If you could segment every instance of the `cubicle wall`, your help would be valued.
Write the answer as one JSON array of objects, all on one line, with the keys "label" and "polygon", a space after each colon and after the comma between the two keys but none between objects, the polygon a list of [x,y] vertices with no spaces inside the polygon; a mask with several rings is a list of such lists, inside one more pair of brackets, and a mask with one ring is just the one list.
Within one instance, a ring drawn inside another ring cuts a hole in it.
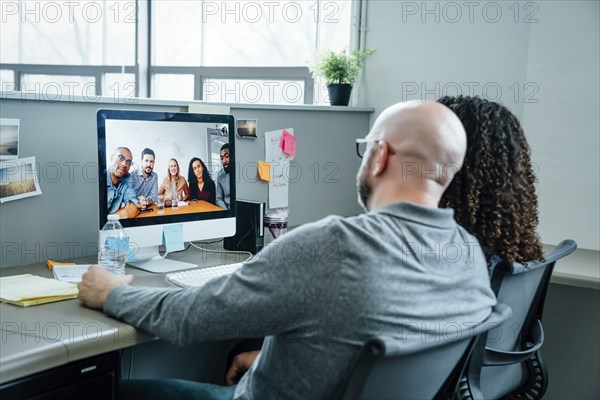
[{"label": "cubicle wall", "polygon": [[[41,262],[47,259],[69,259],[93,254],[96,249],[98,226],[98,208],[96,111],[100,108],[165,111],[187,111],[187,102],[139,100],[125,104],[105,99],[93,101],[77,98],[66,101],[46,101],[38,95],[4,94],[0,99],[0,117],[20,119],[19,158],[36,156],[38,178],[42,195],[0,204],[0,238],[1,246],[0,267],[6,267]],[[238,198],[265,201],[268,196],[268,184],[257,179],[256,162],[265,157],[264,132],[292,127],[297,138],[297,155],[290,170],[289,206],[290,210],[289,225],[294,226],[316,220],[330,214],[352,215],[361,211],[357,205],[355,178],[359,163],[355,151],[354,138],[362,136],[369,130],[369,119],[372,109],[308,106],[232,106],[231,113],[238,119],[258,119],[258,139],[237,139]]]}]

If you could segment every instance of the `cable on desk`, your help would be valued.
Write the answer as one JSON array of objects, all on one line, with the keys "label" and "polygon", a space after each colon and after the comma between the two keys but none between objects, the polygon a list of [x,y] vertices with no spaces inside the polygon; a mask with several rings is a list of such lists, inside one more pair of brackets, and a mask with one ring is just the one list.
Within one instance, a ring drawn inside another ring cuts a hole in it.
[{"label": "cable on desk", "polygon": [[212,244],[222,242],[225,240],[222,238],[217,240],[211,241],[196,241],[199,242],[201,244]]}]

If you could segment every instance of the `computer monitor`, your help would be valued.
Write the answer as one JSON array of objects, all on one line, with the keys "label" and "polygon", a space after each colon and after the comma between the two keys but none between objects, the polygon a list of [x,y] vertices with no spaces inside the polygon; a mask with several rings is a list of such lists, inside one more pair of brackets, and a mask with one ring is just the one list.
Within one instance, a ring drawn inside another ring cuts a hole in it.
[{"label": "computer monitor", "polygon": [[[97,113],[99,186],[99,230],[103,227],[109,214],[121,213],[121,222],[129,238],[128,264],[148,271],[161,273],[196,267],[196,265],[167,259],[159,254],[159,247],[163,242],[165,233],[177,238],[181,231],[184,241],[191,241],[225,237],[234,235],[236,230],[235,149],[234,120],[231,115],[223,115],[138,111],[100,109]],[[179,200],[177,208],[173,207],[171,189],[175,185]],[[228,204],[217,198],[217,193],[227,193],[227,187],[229,193]],[[159,194],[163,196],[165,207],[160,211],[158,207]],[[224,168],[225,163],[220,159],[229,152],[228,168]],[[143,198],[149,198],[145,210],[141,205]],[[219,185],[226,190],[219,190]]]}]

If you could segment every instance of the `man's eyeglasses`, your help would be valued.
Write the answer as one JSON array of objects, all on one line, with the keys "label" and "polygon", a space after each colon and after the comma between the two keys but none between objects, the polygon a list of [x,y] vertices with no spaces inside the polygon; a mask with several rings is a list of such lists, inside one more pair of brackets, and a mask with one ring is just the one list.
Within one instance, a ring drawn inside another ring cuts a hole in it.
[{"label": "man's eyeglasses", "polygon": [[355,139],[356,145],[356,152],[358,156],[358,157],[362,159],[366,151],[367,146],[369,142],[375,142],[379,140],[377,139],[371,139],[357,138],[359,139]]},{"label": "man's eyeglasses", "polygon": [[[374,142],[379,143],[384,141],[380,139],[375,139],[357,138],[359,139],[355,139],[356,145],[356,152],[358,156],[358,157],[362,159],[366,151],[369,142]],[[389,154],[395,154],[395,150],[388,144],[388,146],[387,146]]]},{"label": "man's eyeglasses", "polygon": [[119,154],[117,156],[118,161],[121,162],[125,161],[130,168],[133,162],[131,159],[126,159],[123,155]]}]

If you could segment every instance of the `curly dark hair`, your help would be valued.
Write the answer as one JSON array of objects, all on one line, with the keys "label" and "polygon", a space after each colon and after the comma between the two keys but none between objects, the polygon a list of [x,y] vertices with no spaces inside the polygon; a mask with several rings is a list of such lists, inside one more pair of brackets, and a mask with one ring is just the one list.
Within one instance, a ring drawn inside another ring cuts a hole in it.
[{"label": "curly dark hair", "polygon": [[495,102],[476,97],[460,96],[456,97],[446,96],[437,100],[455,112],[463,124],[467,135],[467,150],[463,167],[456,175],[442,197],[439,207],[454,208],[456,221],[475,236],[484,248],[488,263],[494,254],[511,263],[543,259],[542,245],[536,232],[538,221],[538,205],[535,187],[536,178],[532,168],[530,149],[518,119],[505,107]]}]

